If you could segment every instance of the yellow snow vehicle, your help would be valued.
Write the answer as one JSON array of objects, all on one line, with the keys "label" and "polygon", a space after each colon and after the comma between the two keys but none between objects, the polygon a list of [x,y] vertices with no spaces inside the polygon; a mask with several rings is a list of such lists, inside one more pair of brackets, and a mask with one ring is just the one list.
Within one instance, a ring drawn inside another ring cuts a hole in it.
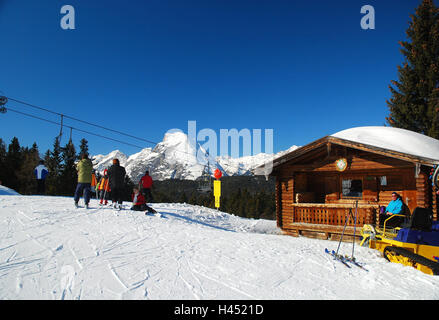
[{"label": "yellow snow vehicle", "polygon": [[432,221],[433,216],[431,209],[416,207],[409,221],[400,228],[386,228],[387,222],[394,217],[403,215],[393,215],[384,222],[383,228],[375,227],[371,225],[364,225],[361,231],[362,238],[361,245],[364,246],[368,244],[370,248],[379,250],[388,261],[402,264],[407,266],[411,266],[425,273],[432,275],[439,275],[439,221]]}]

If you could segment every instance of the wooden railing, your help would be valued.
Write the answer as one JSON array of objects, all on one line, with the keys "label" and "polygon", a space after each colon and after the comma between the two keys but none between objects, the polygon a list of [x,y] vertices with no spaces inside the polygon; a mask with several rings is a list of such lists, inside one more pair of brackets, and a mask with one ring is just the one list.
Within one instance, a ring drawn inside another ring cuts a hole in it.
[{"label": "wooden railing", "polygon": [[[343,226],[345,223],[346,215],[348,215],[351,209],[352,215],[348,221],[348,226],[354,226],[354,221],[353,217],[355,214],[355,206],[343,204],[326,204],[304,203],[292,204],[292,217],[289,217],[289,223],[302,223],[317,224],[339,226]],[[376,216],[378,208],[376,205],[359,205],[357,211],[357,221],[356,226],[360,227],[366,224],[374,224],[376,220]]]}]

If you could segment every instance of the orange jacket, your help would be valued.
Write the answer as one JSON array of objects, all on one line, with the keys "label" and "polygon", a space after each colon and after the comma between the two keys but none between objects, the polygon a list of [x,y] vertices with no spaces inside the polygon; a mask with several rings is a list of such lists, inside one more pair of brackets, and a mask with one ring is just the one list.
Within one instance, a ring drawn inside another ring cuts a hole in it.
[{"label": "orange jacket", "polygon": [[92,173],[92,177],[91,186],[94,187],[97,185],[97,181],[96,176],[94,173]]},{"label": "orange jacket", "polygon": [[102,177],[98,185],[97,184],[97,189],[100,190],[110,191],[109,182],[109,181],[108,177],[104,176],[105,177]]}]

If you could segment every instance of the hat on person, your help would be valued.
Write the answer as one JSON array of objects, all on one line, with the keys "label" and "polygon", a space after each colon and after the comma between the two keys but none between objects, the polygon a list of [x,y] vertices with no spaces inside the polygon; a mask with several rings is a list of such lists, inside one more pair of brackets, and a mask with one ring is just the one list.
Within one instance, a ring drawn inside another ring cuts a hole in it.
[{"label": "hat on person", "polygon": [[114,159],[113,160],[113,164],[119,164],[119,160],[116,158]]}]

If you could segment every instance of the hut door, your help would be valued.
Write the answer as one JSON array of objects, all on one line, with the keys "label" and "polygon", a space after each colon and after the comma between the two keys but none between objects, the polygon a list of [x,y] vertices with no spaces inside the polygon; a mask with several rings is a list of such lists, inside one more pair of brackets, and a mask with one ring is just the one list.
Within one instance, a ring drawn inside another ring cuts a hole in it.
[{"label": "hut door", "polygon": [[339,195],[338,178],[335,176],[327,176],[329,177],[325,177],[325,203],[337,202],[339,199]]}]

